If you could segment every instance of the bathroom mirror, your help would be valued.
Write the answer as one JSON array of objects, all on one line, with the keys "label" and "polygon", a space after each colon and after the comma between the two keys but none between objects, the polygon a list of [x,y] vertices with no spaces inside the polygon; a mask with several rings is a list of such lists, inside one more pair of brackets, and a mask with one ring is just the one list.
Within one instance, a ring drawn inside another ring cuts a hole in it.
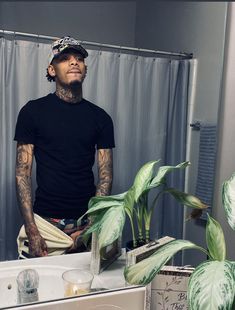
[{"label": "bathroom mirror", "polygon": [[[38,1],[34,3],[17,1],[0,1],[0,29],[36,34],[41,34],[58,37],[68,34],[78,39],[121,46],[139,47],[145,49],[192,53],[197,60],[194,80],[193,91],[190,96],[191,119],[217,124],[223,64],[227,7],[227,2],[159,2],[151,1],[147,3],[137,1],[82,1],[70,2],[60,1],[56,2]],[[1,187],[0,192],[1,211],[0,224],[0,260],[13,260],[17,258],[16,245],[16,237],[22,221],[16,204],[14,182],[14,164],[8,164],[14,160],[14,148],[13,139],[16,116],[21,105],[31,99],[36,98],[53,91],[53,85],[45,82],[45,71],[50,40],[0,34],[4,38],[16,43],[0,54],[11,65],[6,67],[6,61],[0,64],[2,104],[9,99],[16,104],[11,107],[6,104],[1,107],[1,126],[2,148],[0,148],[1,163],[0,176]],[[115,120],[115,127],[125,130],[121,138],[116,136],[118,142],[116,146],[117,152],[131,145],[133,149],[127,160],[125,153],[117,153],[115,161],[115,173],[114,192],[118,193],[125,190],[129,186],[136,171],[143,162],[154,159],[161,143],[153,145],[152,138],[161,139],[154,126],[161,121],[161,110],[154,112],[152,120],[146,111],[150,111],[149,101],[154,108],[155,102],[150,100],[149,93],[144,91],[151,85],[153,79],[145,79],[140,77],[132,86],[138,88],[129,105],[126,100],[131,87],[119,98],[115,95],[111,95],[111,85],[107,84],[102,88],[95,89],[100,81],[92,72],[91,62],[88,67],[87,84],[84,84],[84,93],[88,94],[91,102],[96,96],[90,96],[87,91],[89,87],[95,92],[100,93],[100,101],[95,103],[102,103],[109,98],[111,103],[104,108],[112,115],[116,113],[120,115]],[[119,60],[124,61],[134,55],[122,56],[126,53],[121,48],[113,50],[115,57],[105,54],[106,50],[101,45],[97,47],[86,46],[91,49],[91,59],[94,66],[94,70],[98,70],[95,54],[95,50],[99,52],[102,57],[111,59],[108,74],[114,78],[117,72],[113,70],[114,63]],[[199,137],[199,132],[193,131],[190,146],[190,160],[192,164],[190,171],[188,188],[193,194],[196,183]],[[26,84],[36,75],[31,65],[39,56],[45,58],[41,74],[33,88]],[[185,232],[188,239],[200,243],[201,237],[204,231],[204,227],[196,227],[186,227]],[[164,233],[169,227],[175,226],[174,217],[167,224],[160,218],[155,219],[160,228]],[[134,53],[135,61],[141,63],[144,57],[151,57],[152,62],[156,62],[154,54],[142,54],[138,59],[138,54]],[[159,89],[158,95],[161,100],[161,91],[167,86],[161,81],[154,84],[152,88]],[[167,61],[174,65],[174,61],[166,58],[160,61],[161,66],[165,66]],[[133,140],[132,138],[137,129],[142,127],[144,122],[145,126]],[[132,76],[131,65],[129,71],[124,74],[128,80]],[[124,77],[120,76],[119,82],[113,86],[116,90]],[[141,72],[151,74],[151,66]],[[137,97],[144,94],[144,99],[140,102]],[[41,53],[34,54],[37,45]],[[117,100],[121,101],[121,106],[117,107]],[[136,126],[128,126],[134,120]],[[26,56],[26,45],[30,56]],[[77,19],[78,11],[83,13]],[[122,185],[119,179],[122,174]],[[19,104],[19,93],[21,97]],[[141,115],[145,118],[143,122]]]}]

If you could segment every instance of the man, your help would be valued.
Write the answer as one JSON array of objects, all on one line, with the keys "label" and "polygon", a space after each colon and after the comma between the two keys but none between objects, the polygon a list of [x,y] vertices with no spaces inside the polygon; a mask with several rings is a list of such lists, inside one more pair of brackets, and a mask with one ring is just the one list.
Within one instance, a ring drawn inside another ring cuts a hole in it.
[{"label": "man", "polygon": [[[29,241],[29,251],[32,256],[47,256],[47,247],[45,241],[41,236],[34,220],[34,212],[63,230],[67,228],[69,233],[81,229],[75,225],[78,218],[86,212],[89,199],[95,195],[110,195],[112,183],[112,149],[114,145],[113,123],[109,115],[101,108],[84,99],[82,95],[82,84],[85,78],[87,70],[85,59],[88,55],[87,51],[74,39],[70,37],[65,37],[52,43],[52,50],[47,71],[47,77],[49,81],[56,81],[56,92],[36,100],[30,101],[19,112],[14,138],[17,142],[16,175],[16,183],[18,199],[25,226],[25,230]],[[31,174],[33,158],[35,156],[37,186],[34,204],[32,202]],[[95,188],[92,169],[97,148],[98,183]]]}]

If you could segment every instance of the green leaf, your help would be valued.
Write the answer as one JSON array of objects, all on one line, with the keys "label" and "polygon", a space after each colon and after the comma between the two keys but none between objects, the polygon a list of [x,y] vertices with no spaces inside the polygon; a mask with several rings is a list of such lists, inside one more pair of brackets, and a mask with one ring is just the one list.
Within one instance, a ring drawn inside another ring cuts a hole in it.
[{"label": "green leaf", "polygon": [[133,187],[131,187],[128,191],[125,197],[124,202],[124,209],[127,214],[129,218],[131,227],[132,235],[133,245],[135,245],[136,240],[135,231],[133,215],[134,210],[135,200],[134,198],[135,192]]},{"label": "green leaf", "polygon": [[104,210],[102,211],[98,214],[92,216],[92,223],[91,225],[84,234],[84,235],[88,235],[93,232],[98,231],[99,227],[100,227],[101,221],[106,211],[107,210]]},{"label": "green leaf", "polygon": [[129,216],[130,217],[132,217],[134,205],[135,203],[135,192],[134,187],[131,187],[126,194],[123,205],[124,205],[124,208],[126,212]]},{"label": "green leaf", "polygon": [[226,180],[223,184],[222,196],[223,204],[228,222],[232,229],[235,230],[235,172],[227,182]]},{"label": "green leaf", "polygon": [[194,196],[177,190],[173,188],[169,188],[166,190],[165,191],[169,193],[178,201],[184,205],[188,207],[190,207],[200,209],[206,209],[208,206],[205,205],[201,200]]},{"label": "green leaf", "polygon": [[199,265],[195,270],[191,276],[189,282],[188,292],[188,296],[189,306],[190,310],[216,310],[214,309],[227,310],[232,309],[232,306],[235,295],[235,278],[234,267],[232,263],[228,261],[206,261]]},{"label": "green leaf", "polygon": [[98,230],[100,224],[101,223],[97,222],[93,224],[87,229],[87,231],[83,234],[87,236],[88,235],[89,235],[94,232]]},{"label": "green leaf", "polygon": [[143,260],[138,263],[131,266],[125,268],[124,273],[125,278],[127,282],[131,284],[142,285],[146,285],[151,282],[159,270],[166,264],[168,260],[170,260],[174,254],[181,250],[195,248],[204,251],[206,251],[193,243],[189,241],[185,240],[174,240],[163,246],[149,257]]},{"label": "green leaf", "polygon": [[159,161],[150,161],[141,167],[136,176],[134,182],[133,187],[135,191],[135,201],[138,202],[139,198],[146,189],[150,182],[152,177],[153,171],[155,164]]},{"label": "green leaf", "polygon": [[166,174],[176,169],[180,169],[185,168],[189,165],[190,165],[190,162],[188,161],[184,162],[183,162],[175,166],[165,166],[159,167],[159,169],[156,176],[154,177],[149,186],[149,188],[153,188],[154,187],[159,186],[159,184],[163,184]]},{"label": "green leaf", "polygon": [[123,201],[119,201],[112,199],[110,200],[100,200],[96,202],[95,201],[93,205],[91,205],[86,213],[88,215],[99,211],[105,209],[115,206],[119,205],[121,206],[123,205]]},{"label": "green leaf", "polygon": [[212,259],[220,261],[225,260],[226,256],[226,246],[223,231],[219,223],[214,219],[208,215],[208,220],[206,228],[206,235],[207,245],[210,256]]},{"label": "green leaf", "polygon": [[120,236],[121,236],[125,220],[125,212],[123,206],[115,206],[113,207],[108,209],[105,213],[101,220],[98,231],[99,248],[100,250],[104,247],[113,243]]},{"label": "green leaf", "polygon": [[114,206],[121,205],[119,206],[123,205],[123,202],[127,192],[122,193],[117,195],[107,196],[96,196],[91,198],[88,205],[88,211],[84,214],[91,215],[95,213],[100,212],[100,210],[106,209]]},{"label": "green leaf", "polygon": [[124,199],[127,192],[126,192],[119,194],[115,195],[105,196],[96,196],[92,197],[89,201],[88,208],[90,208],[97,203],[101,201],[120,201],[118,200],[122,201]]}]

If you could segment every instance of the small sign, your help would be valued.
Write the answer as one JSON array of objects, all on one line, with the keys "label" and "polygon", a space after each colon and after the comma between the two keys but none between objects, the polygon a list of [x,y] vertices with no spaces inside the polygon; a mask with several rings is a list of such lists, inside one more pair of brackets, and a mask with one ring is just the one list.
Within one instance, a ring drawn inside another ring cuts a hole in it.
[{"label": "small sign", "polygon": [[[159,239],[149,242],[149,243],[135,249],[127,252],[126,255],[126,266],[129,266],[137,263],[144,259],[148,258],[151,255],[158,249],[162,247],[164,245],[176,239],[168,236],[166,236]],[[146,303],[145,310],[150,310],[151,302],[151,282],[146,288]],[[172,264],[172,260],[169,262],[167,262]]]},{"label": "small sign", "polygon": [[96,233],[92,233],[91,257],[91,262],[90,269],[93,274],[98,275],[117,259],[121,254],[122,253],[121,248],[121,237],[116,240],[110,245],[102,249],[102,251],[100,254],[98,240]]},{"label": "small sign", "polygon": [[192,273],[195,269],[185,266],[186,267],[170,266],[164,266],[151,283],[151,310],[188,310],[189,308],[187,302],[187,290],[189,278]]}]

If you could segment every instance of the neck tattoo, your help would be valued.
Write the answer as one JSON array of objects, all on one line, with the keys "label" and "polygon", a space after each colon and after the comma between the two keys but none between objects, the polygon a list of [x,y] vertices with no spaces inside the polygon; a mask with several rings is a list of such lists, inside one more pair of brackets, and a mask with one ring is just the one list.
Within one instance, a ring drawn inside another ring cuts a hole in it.
[{"label": "neck tattoo", "polygon": [[73,103],[77,103],[81,101],[82,99],[82,91],[81,87],[78,87],[75,89],[60,87],[62,86],[58,85],[56,87],[56,95],[61,99],[67,102]]}]

